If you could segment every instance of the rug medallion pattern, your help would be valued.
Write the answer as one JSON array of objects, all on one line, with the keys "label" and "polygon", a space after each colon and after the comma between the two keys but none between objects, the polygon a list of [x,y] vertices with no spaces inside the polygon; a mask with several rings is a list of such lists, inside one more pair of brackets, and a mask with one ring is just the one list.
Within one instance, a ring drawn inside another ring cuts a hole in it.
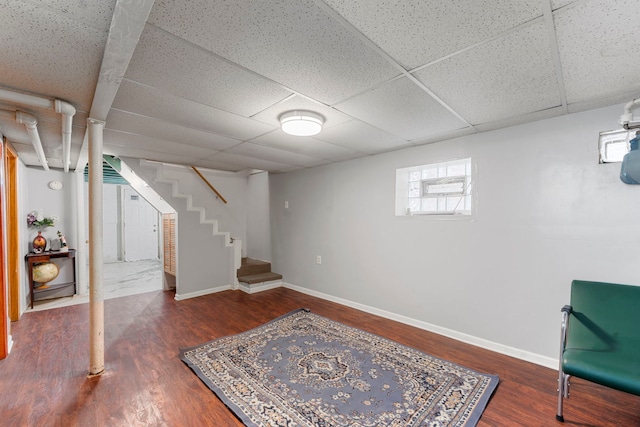
[{"label": "rug medallion pattern", "polygon": [[472,426],[476,424],[498,382],[497,376],[482,374],[449,362],[435,358],[419,351],[373,334],[342,324],[301,309],[244,333],[221,338],[195,347],[181,350],[180,357],[217,396],[248,426],[290,427],[297,426],[330,426],[359,427],[382,426],[405,427]]}]

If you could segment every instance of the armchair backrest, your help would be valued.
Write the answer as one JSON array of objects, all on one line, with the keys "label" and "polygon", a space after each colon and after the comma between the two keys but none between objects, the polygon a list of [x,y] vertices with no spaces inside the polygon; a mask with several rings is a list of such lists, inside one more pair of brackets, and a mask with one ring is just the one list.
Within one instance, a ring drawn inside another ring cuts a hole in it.
[{"label": "armchair backrest", "polygon": [[571,290],[572,319],[570,323],[566,348],[590,349],[596,351],[608,351],[613,350],[625,352],[631,351],[640,353],[640,286],[626,285],[598,282],[573,280]]}]

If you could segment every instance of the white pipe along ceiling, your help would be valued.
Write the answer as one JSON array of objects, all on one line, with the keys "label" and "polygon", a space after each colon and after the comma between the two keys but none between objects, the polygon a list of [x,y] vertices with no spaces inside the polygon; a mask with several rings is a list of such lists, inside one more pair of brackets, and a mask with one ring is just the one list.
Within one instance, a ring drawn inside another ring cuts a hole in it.
[{"label": "white pipe along ceiling", "polygon": [[37,120],[33,115],[20,111],[16,111],[0,110],[0,117],[2,117],[15,120],[16,122],[25,126],[31,142],[36,152],[38,158],[44,170],[49,170],[48,163],[42,145],[37,127]]},{"label": "white pipe along ceiling", "polygon": [[[62,114],[62,142],[64,171],[68,173],[70,164],[71,139],[72,129],[72,121],[76,111],[75,107],[65,101],[47,98],[0,89],[0,100],[13,103],[37,108],[53,110],[57,113]],[[32,128],[26,122],[27,130],[33,144],[34,140],[32,134],[35,129],[39,144],[39,148],[42,153],[38,152],[38,147],[34,144],[40,160],[45,170],[49,169],[39,136],[35,127],[36,121]],[[16,122],[18,116],[16,111]],[[26,120],[23,115],[22,120]],[[27,114],[21,112],[22,115]]]}]

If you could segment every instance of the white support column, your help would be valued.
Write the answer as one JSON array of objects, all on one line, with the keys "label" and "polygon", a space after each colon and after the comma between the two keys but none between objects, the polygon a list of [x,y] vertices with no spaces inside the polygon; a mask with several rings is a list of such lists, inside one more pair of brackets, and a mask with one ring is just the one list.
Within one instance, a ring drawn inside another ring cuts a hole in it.
[{"label": "white support column", "polygon": [[103,276],[103,133],[105,122],[88,118],[88,137],[89,189],[88,193],[89,203],[89,284],[90,314],[89,325],[90,357],[89,376],[101,375],[104,371],[104,301]]}]

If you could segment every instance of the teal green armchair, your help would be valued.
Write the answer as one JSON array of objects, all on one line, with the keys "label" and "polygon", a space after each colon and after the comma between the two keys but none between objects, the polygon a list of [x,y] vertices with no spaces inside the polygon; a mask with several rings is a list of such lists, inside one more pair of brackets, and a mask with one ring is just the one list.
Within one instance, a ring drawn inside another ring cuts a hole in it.
[{"label": "teal green armchair", "polygon": [[569,397],[570,377],[576,377],[640,396],[640,286],[573,280],[571,288],[571,304],[562,308],[562,317],[559,364],[557,420],[564,421],[563,412],[564,399]]}]

